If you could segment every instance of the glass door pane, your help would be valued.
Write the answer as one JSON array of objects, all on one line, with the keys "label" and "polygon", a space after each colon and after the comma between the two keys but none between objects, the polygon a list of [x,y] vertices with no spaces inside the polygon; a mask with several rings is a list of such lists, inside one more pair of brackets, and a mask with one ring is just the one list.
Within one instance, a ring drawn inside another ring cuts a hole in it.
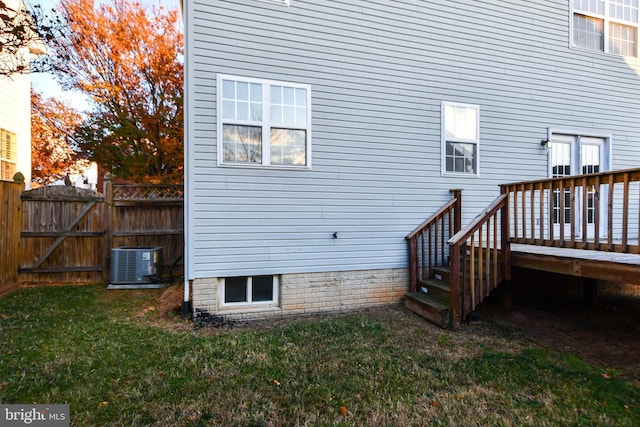
[{"label": "glass door pane", "polygon": [[[581,174],[588,174],[600,172],[601,158],[601,145],[597,144],[581,143]],[[595,208],[596,210],[595,201],[596,192],[594,186],[590,186],[586,189],[587,193],[587,199],[586,197],[587,205],[587,224],[593,224],[595,220]]]},{"label": "glass door pane", "polygon": [[[572,167],[571,143],[558,142],[554,142],[552,146],[551,160],[552,164],[552,178],[570,176]],[[571,195],[569,190],[566,188],[561,196],[560,189],[555,189],[553,196],[553,204],[554,224],[561,224],[560,214],[564,216],[564,224],[570,224],[571,218]],[[562,206],[561,197],[564,197],[564,206]]]},{"label": "glass door pane", "polygon": [[[576,238],[594,239],[596,220],[601,234],[606,229],[606,217],[605,206],[598,201],[607,199],[608,185],[601,185],[599,189],[592,186],[585,188],[578,186],[574,194],[574,204],[575,214],[571,209],[571,192],[568,188],[563,191],[556,189],[551,196],[551,201],[553,209],[553,228],[554,238],[560,238],[560,224],[565,224],[562,230],[565,240],[571,236],[572,228]],[[551,177],[564,177],[573,175],[592,174],[608,170],[608,163],[610,155],[610,146],[607,138],[564,134],[554,134],[550,137],[553,141],[549,157]],[[586,236],[581,235],[586,231]]]}]

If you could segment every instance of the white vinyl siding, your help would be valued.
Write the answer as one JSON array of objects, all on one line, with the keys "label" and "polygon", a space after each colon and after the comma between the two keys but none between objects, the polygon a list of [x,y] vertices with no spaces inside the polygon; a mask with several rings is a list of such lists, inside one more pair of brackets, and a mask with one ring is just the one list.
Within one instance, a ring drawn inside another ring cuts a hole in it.
[{"label": "white vinyl siding", "polygon": [[219,75],[218,80],[219,129],[218,136],[219,165],[235,165],[289,167],[311,167],[311,86],[297,84]]},{"label": "white vinyl siding", "polygon": [[[640,78],[640,65],[634,57],[622,58],[569,48],[570,2],[554,0],[523,2],[450,0],[435,3],[424,0],[292,1],[290,9],[255,0],[194,0],[185,3],[186,13],[186,158],[188,273],[188,279],[407,268],[407,244],[404,236],[450,199],[450,188],[463,189],[463,225],[469,222],[499,194],[499,184],[547,177],[549,166],[547,152],[539,142],[549,138],[548,129],[578,129],[597,134],[610,134],[617,143],[611,148],[614,168],[631,168],[640,164]],[[312,169],[218,165],[219,74],[310,85],[312,92]],[[443,176],[442,101],[480,106],[480,175],[454,174]]]},{"label": "white vinyl siding", "polygon": [[638,56],[639,0],[572,0],[572,46],[592,50],[597,50],[623,56]]},{"label": "white vinyl siding", "polygon": [[290,4],[290,0],[258,0],[260,1],[268,3],[278,4],[280,5],[289,6]]}]

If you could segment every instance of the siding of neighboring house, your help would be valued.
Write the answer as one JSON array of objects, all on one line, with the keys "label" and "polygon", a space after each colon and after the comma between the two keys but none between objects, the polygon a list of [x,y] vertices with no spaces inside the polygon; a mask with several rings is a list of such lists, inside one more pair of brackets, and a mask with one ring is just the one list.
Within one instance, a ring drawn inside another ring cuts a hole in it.
[{"label": "siding of neighboring house", "polygon": [[[548,153],[539,146],[550,129],[611,136],[611,167],[616,169],[638,166],[640,137],[640,85],[638,60],[569,48],[569,3],[565,0],[526,1],[398,0],[319,1],[291,0],[291,7],[255,0],[192,0],[186,3],[187,75],[187,278],[202,282],[197,292],[214,285],[212,279],[229,276],[366,271],[391,271],[407,267],[407,246],[404,236],[451,197],[448,189],[463,188],[464,224],[499,194],[498,184],[548,176]],[[312,97],[312,170],[217,167],[216,77],[220,74],[266,79],[311,85]],[[480,109],[480,172],[478,177],[441,176],[441,105],[443,101],[478,105]],[[214,297],[204,307],[215,307]]]},{"label": "siding of neighboring house", "polygon": [[[31,104],[31,78],[29,74],[14,74],[10,76],[0,76],[0,128],[16,135],[16,152],[17,160],[16,170],[24,175],[26,188],[29,189],[31,184]],[[45,46],[38,40],[34,40],[22,49],[19,57],[30,58],[30,50],[44,52]],[[23,0],[4,0],[8,10],[24,10],[25,6]],[[15,58],[7,59],[6,54],[0,54],[0,61],[7,60],[15,60]],[[5,171],[0,171],[0,177],[7,178]],[[0,157],[6,158],[6,155]]]},{"label": "siding of neighboring house", "polygon": [[[16,139],[16,151],[17,171],[21,172],[25,177],[25,181],[29,187],[31,179],[31,136],[30,132],[31,128],[30,122],[31,118],[30,97],[30,75],[15,75],[10,77],[0,77],[0,129],[10,132],[15,133]],[[2,174],[4,177],[4,170]]]}]

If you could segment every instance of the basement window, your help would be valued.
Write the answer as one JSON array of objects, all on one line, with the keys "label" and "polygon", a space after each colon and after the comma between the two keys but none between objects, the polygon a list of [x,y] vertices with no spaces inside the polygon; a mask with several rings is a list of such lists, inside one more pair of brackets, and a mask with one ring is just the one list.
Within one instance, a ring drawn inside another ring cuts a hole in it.
[{"label": "basement window", "polygon": [[265,275],[263,276],[237,276],[224,278],[220,279],[220,289],[222,306],[251,305],[265,304],[270,305],[277,303],[278,297],[278,277],[271,275]]}]

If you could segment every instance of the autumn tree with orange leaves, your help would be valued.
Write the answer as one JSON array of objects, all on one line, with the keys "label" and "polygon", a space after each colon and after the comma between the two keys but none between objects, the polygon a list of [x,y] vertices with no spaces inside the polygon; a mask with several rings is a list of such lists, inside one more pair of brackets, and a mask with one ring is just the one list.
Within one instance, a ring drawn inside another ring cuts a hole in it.
[{"label": "autumn tree with orange leaves", "polygon": [[182,183],[183,176],[183,38],[179,28],[180,18],[178,10],[168,10],[160,6],[145,8],[135,1],[115,0],[96,2],[92,0],[62,0],[59,12],[68,24],[68,34],[63,40],[53,41],[51,48],[61,82],[67,88],[78,90],[88,96],[92,109],[75,132],[75,140],[84,156],[118,177],[139,182]]},{"label": "autumn tree with orange leaves", "polygon": [[62,102],[52,98],[47,98],[36,92],[32,91],[31,96],[31,107],[32,111],[31,122],[32,146],[32,179],[34,183],[41,185],[47,185],[63,179],[67,173],[78,173],[88,165],[87,161],[80,158],[80,154],[74,136],[76,127],[82,122],[82,116],[75,110]]}]

